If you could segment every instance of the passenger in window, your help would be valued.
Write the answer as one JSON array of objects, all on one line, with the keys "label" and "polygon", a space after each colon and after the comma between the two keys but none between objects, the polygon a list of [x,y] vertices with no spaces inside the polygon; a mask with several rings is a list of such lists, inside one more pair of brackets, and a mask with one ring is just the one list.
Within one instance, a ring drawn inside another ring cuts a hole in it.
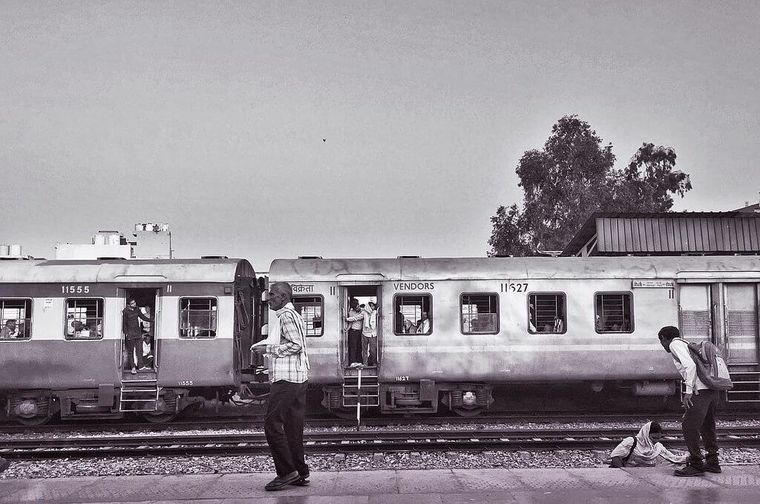
[{"label": "passenger in window", "polygon": [[428,334],[430,331],[430,321],[427,312],[422,312],[421,318],[418,324],[417,329],[417,334]]},{"label": "passenger in window", "polygon": [[417,332],[415,324],[410,320],[408,319],[404,319],[403,322],[404,330],[403,328],[403,333],[406,334],[413,334]]},{"label": "passenger in window", "polygon": [[16,319],[8,319],[0,331],[0,339],[11,339],[17,337],[16,330]]},{"label": "passenger in window", "polygon": [[556,317],[554,323],[553,332],[558,333],[562,333],[563,331],[564,323],[561,317]]},{"label": "passenger in window", "polygon": [[74,316],[73,314],[69,314],[67,318],[66,325],[66,333],[68,337],[73,337],[75,332],[74,325],[75,321]]},{"label": "passenger in window", "polygon": [[405,318],[400,306],[399,306],[396,314],[395,315],[395,333],[400,334],[406,333],[405,327],[407,321]]},{"label": "passenger in window", "polygon": [[625,332],[629,332],[631,331],[631,327],[630,318],[626,316],[623,320],[622,326],[621,330]]},{"label": "passenger in window", "polygon": [[91,333],[89,325],[85,324],[82,327],[81,331],[77,334],[78,337],[83,338],[89,338],[91,335]]},{"label": "passenger in window", "polygon": [[122,324],[122,330],[125,336],[128,356],[128,362],[131,367],[131,373],[136,374],[138,368],[143,369],[143,354],[141,345],[142,339],[142,332],[140,328],[140,319],[149,322],[153,322],[153,319],[149,318],[140,311],[137,307],[137,302],[131,298],[123,311]]},{"label": "passenger in window", "polygon": [[358,367],[363,365],[361,347],[362,335],[362,331],[364,316],[357,299],[351,297],[349,313],[345,320],[348,322],[347,335],[348,355],[349,367]]}]

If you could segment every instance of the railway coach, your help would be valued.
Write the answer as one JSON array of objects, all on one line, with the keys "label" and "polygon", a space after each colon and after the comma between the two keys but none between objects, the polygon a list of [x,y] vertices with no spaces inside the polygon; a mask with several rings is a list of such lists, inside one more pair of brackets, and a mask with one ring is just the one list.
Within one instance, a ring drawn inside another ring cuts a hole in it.
[{"label": "railway coach", "polygon": [[[324,259],[316,257],[274,260],[269,271],[269,282],[284,281],[292,283],[294,307],[305,317],[311,366],[310,383],[322,388],[324,406],[338,414],[349,414],[356,406],[377,407],[384,413],[434,413],[441,404],[463,415],[475,415],[491,406],[495,387],[519,384],[579,384],[597,391],[611,387],[635,396],[670,396],[676,394],[679,376],[656,336],[663,325],[677,325],[688,340],[712,340],[725,350],[736,388],[727,399],[736,402],[760,402],[758,386],[758,294],[760,287],[760,262],[756,256],[663,256],[659,257],[471,258]],[[380,308],[377,332],[378,360],[376,367],[355,367],[348,359],[345,319],[351,297],[366,305],[373,300]]]},{"label": "railway coach", "polygon": [[[189,405],[207,398],[227,399],[245,380],[250,358],[248,349],[258,334],[261,305],[260,292],[252,266],[245,260],[221,258],[204,258],[192,260],[108,260],[74,261],[48,260],[0,260],[0,323],[10,328],[0,335],[0,399],[9,417],[28,424],[42,423],[58,413],[65,419],[79,417],[112,418],[133,412],[153,421],[166,421]],[[124,335],[122,331],[122,312],[128,299],[135,299],[149,321],[142,325],[146,366],[133,375],[127,365]]]}]

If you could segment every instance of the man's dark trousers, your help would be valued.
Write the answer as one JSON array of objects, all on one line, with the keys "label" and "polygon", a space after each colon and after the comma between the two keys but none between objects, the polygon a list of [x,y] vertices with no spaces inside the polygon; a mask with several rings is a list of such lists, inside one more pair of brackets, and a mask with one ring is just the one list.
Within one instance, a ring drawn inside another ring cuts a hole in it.
[{"label": "man's dark trousers", "polygon": [[698,390],[698,394],[692,396],[692,406],[685,412],[682,423],[683,436],[690,454],[689,465],[700,469],[704,466],[700,442],[700,434],[707,453],[707,463],[718,465],[718,447],[716,439],[715,412],[719,399],[719,391],[710,389]]},{"label": "man's dark trousers", "polygon": [[362,354],[362,329],[353,329],[349,328],[348,333],[348,350],[349,364],[354,363],[363,363]]},{"label": "man's dark trousers", "polygon": [[142,344],[143,340],[141,336],[134,338],[127,336],[126,341],[126,347],[128,354],[128,362],[132,367],[141,368],[143,367],[143,346]]},{"label": "man's dark trousers", "polygon": [[274,462],[277,475],[282,477],[297,470],[300,475],[306,475],[309,471],[304,459],[303,436],[307,383],[294,383],[281,380],[273,383],[271,386],[264,426],[265,434]]}]

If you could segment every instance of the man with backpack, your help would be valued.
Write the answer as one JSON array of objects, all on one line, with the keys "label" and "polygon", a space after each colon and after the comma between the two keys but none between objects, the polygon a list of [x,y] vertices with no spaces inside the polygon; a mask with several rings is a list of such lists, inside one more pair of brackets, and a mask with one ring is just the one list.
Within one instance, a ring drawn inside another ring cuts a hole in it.
[{"label": "man with backpack", "polygon": [[[710,388],[698,374],[698,365],[695,359],[701,358],[680,335],[678,328],[671,326],[664,326],[658,333],[658,337],[665,350],[671,354],[675,365],[682,377],[685,385],[685,392],[682,399],[682,404],[685,410],[682,422],[683,436],[690,454],[687,466],[674,472],[675,476],[687,477],[704,475],[704,472],[721,473],[718,457],[718,448],[716,436],[715,411],[720,397],[718,389]],[[703,458],[700,442],[700,434],[707,452],[706,462]]]}]

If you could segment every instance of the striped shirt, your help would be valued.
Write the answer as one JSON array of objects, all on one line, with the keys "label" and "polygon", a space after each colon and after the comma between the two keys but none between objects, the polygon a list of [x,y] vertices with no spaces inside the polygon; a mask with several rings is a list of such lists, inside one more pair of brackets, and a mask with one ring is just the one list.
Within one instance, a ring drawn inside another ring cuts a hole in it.
[{"label": "striped shirt", "polygon": [[273,344],[267,345],[266,353],[270,356],[269,376],[270,382],[285,381],[295,383],[305,383],[308,379],[309,362],[306,348],[304,323],[300,313],[296,312],[292,303],[288,303],[276,312],[278,320],[272,329],[275,336],[279,333],[279,344]]}]

